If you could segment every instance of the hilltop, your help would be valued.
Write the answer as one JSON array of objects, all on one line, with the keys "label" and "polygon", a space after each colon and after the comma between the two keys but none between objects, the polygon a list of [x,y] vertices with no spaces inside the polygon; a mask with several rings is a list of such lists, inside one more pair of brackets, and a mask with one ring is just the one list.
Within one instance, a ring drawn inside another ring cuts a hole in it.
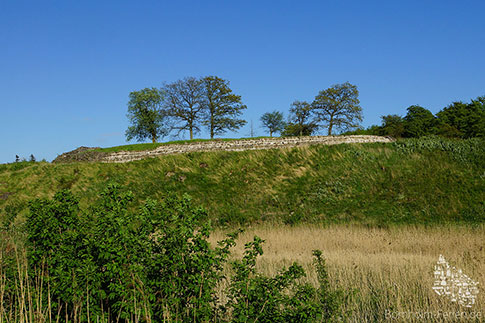
[{"label": "hilltop", "polygon": [[56,163],[82,161],[89,161],[115,162],[119,163],[126,162],[164,155],[196,152],[227,151],[257,150],[303,146],[319,144],[329,145],[348,143],[393,142],[392,138],[388,137],[369,135],[351,135],[349,136],[314,136],[292,137],[266,137],[235,139],[215,139],[213,140],[201,139],[163,143],[140,144],[128,145],[106,148],[98,148],[80,147],[72,151],[60,155],[52,162]]},{"label": "hilltop", "polygon": [[14,218],[16,213],[25,214],[28,201],[34,198],[50,197],[59,189],[70,189],[80,198],[82,206],[92,203],[108,182],[116,182],[134,193],[134,208],[147,199],[162,199],[170,194],[180,195],[188,193],[196,203],[209,210],[209,217],[217,224],[272,222],[291,224],[300,222],[325,223],[360,223],[369,225],[451,223],[479,223],[485,220],[485,147],[483,139],[457,140],[445,140],[436,138],[412,139],[386,143],[359,143],[335,145],[313,145],[262,150],[194,152],[161,156],[125,163],[82,162],[62,163],[16,163],[0,165],[0,211],[4,218]]}]

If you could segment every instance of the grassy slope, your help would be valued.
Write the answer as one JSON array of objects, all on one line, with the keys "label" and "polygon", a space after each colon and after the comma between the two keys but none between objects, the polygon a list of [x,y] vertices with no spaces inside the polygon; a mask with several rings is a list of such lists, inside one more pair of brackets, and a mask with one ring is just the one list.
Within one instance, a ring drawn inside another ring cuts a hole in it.
[{"label": "grassy slope", "polygon": [[10,214],[16,208],[25,212],[26,203],[30,198],[52,196],[58,189],[69,188],[81,197],[82,205],[93,201],[108,181],[118,182],[135,194],[135,206],[148,198],[160,199],[170,192],[190,194],[197,203],[205,207],[216,223],[237,223],[271,221],[288,223],[307,222],[357,222],[367,224],[456,222],[485,222],[485,158],[483,141],[470,145],[459,142],[429,144],[425,141],[407,141],[395,144],[345,144],[333,146],[317,146],[271,150],[232,152],[205,152],[166,156],[123,164],[85,163],[62,164],[34,163],[0,165],[0,196],[6,192],[14,193],[5,200],[0,198],[0,214]]}]

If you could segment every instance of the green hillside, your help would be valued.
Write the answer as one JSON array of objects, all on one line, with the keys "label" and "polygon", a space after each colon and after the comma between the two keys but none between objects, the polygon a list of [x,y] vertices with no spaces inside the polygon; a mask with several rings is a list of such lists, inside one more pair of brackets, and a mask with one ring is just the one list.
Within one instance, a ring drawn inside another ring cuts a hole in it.
[{"label": "green hillside", "polygon": [[81,205],[87,205],[95,199],[108,182],[116,182],[134,193],[136,206],[148,198],[162,199],[169,194],[189,194],[197,205],[204,206],[215,224],[254,223],[268,221],[290,224],[301,222],[352,222],[373,225],[408,223],[418,224],[458,222],[476,223],[485,221],[485,141],[478,139],[455,141],[432,138],[422,139],[410,139],[394,143],[323,145],[296,148],[235,152],[205,152],[171,155],[122,164],[88,163],[55,164],[47,163],[17,163],[0,165],[0,211],[4,219],[13,219],[16,213],[25,214],[28,201],[34,198],[50,197],[59,189],[70,189],[81,198]]}]

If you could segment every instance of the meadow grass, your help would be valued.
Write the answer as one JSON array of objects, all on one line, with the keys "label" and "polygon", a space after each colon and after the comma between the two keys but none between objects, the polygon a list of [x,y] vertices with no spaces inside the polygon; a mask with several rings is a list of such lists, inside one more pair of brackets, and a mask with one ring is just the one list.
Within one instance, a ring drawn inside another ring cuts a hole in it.
[{"label": "meadow grass", "polygon": [[[323,251],[329,273],[330,281],[334,287],[342,288],[348,292],[356,290],[342,310],[349,312],[349,321],[354,322],[374,322],[387,321],[391,312],[396,322],[438,322],[447,321],[480,322],[485,316],[485,295],[483,291],[485,267],[485,248],[483,243],[485,235],[485,225],[473,228],[465,226],[437,226],[433,227],[411,226],[392,226],[388,228],[373,228],[357,225],[334,225],[328,226],[314,225],[280,226],[257,225],[249,228],[241,235],[232,256],[238,258],[242,255],[244,243],[251,240],[254,235],[260,236],[266,241],[263,246],[264,253],[256,265],[263,274],[274,275],[284,267],[296,261],[303,265],[308,273],[307,280],[316,285],[317,279],[311,264],[312,258],[312,250],[319,249]],[[480,292],[475,305],[471,308],[464,307],[438,296],[432,289],[434,280],[433,269],[441,253],[451,264],[479,283]],[[436,314],[442,312],[464,312],[470,316],[480,312],[481,318],[474,320],[469,316],[462,320],[446,319],[443,316],[424,320],[417,315]],[[218,229],[210,239],[215,242],[223,237],[226,230]]]},{"label": "meadow grass", "polygon": [[188,193],[196,204],[206,208],[215,225],[226,225],[268,222],[292,224],[299,223],[359,223],[377,226],[392,224],[481,223],[485,222],[485,145],[450,144],[455,150],[440,146],[424,148],[408,141],[403,143],[345,144],[330,146],[320,145],[281,149],[233,152],[202,152],[162,156],[123,164],[89,163],[56,164],[34,163],[0,165],[0,214],[25,213],[27,202],[33,198],[50,197],[59,189],[70,189],[81,198],[82,206],[91,205],[107,182],[116,182],[135,194],[135,207],[148,198],[161,199],[172,193],[179,195]]},{"label": "meadow grass", "polygon": [[[265,253],[258,263],[259,269],[267,274],[273,274],[295,261],[302,263],[309,274],[307,279],[315,285],[316,279],[311,263],[313,249],[321,249],[327,261],[331,283],[350,292],[355,290],[345,308],[354,322],[386,321],[386,313],[406,313],[479,311],[484,316],[484,293],[479,293],[475,308],[468,310],[439,297],[432,291],[433,267],[440,254],[483,286],[485,269],[485,252],[483,244],[485,233],[485,147],[483,140],[453,141],[426,139],[401,141],[394,143],[324,145],[255,151],[227,152],[202,152],[163,156],[122,164],[90,163],[55,164],[43,162],[33,163],[25,162],[0,165],[0,225],[4,228],[21,228],[28,209],[28,202],[35,198],[50,198],[60,189],[69,189],[80,198],[80,205],[83,209],[93,204],[107,183],[117,183],[134,194],[133,210],[148,199],[163,200],[169,194],[181,195],[187,192],[196,204],[206,209],[213,224],[218,228],[212,240],[219,240],[228,228],[246,227],[233,256],[241,258],[243,245],[255,234],[266,240]],[[37,297],[39,289],[46,286],[28,279],[22,249],[18,246],[18,303],[10,310],[0,306],[0,322],[50,322],[57,314],[48,312],[49,306],[41,313],[28,313],[28,302],[48,302]],[[424,321],[417,318],[400,317],[397,322]],[[0,271],[0,300],[6,283]],[[2,246],[1,250],[8,250],[16,246],[11,243]]]},{"label": "meadow grass", "polygon": [[[258,225],[248,228],[240,236],[232,250],[231,259],[240,259],[243,254],[244,243],[251,241],[256,234],[265,240],[263,246],[264,254],[257,260],[257,270],[265,275],[273,276],[296,261],[304,267],[307,275],[303,280],[317,286],[318,282],[312,262],[312,250],[319,249],[323,251],[332,288],[343,289],[350,298],[342,308],[342,315],[347,315],[346,322],[379,322],[383,321],[404,322],[481,322],[485,313],[485,296],[483,292],[485,265],[485,252],[483,242],[485,226],[470,227],[466,226],[391,226],[387,228],[379,228],[356,225],[317,225],[279,226]],[[7,281],[0,265],[0,322],[64,322],[66,314],[62,312],[53,312],[50,306],[50,299],[39,296],[51,287],[40,279],[29,279],[25,251],[11,239],[6,248],[15,248],[17,277],[14,282]],[[479,283],[480,292],[473,307],[466,308],[437,295],[432,289],[434,278],[433,274],[434,266],[441,253],[449,262]],[[17,302],[9,307],[3,307],[5,284],[16,284]],[[213,244],[222,239],[231,229],[216,229],[209,239]],[[219,286],[219,295],[221,302],[225,301],[227,282]],[[150,316],[133,316],[133,322],[150,321]],[[460,313],[461,319],[451,317],[445,318],[443,313]],[[110,321],[102,313],[99,322]],[[230,277],[232,272],[227,265],[225,272]],[[6,246],[2,246],[0,256],[1,260]],[[142,314],[144,304],[137,304]],[[393,315],[394,319],[389,321],[389,315]]]}]

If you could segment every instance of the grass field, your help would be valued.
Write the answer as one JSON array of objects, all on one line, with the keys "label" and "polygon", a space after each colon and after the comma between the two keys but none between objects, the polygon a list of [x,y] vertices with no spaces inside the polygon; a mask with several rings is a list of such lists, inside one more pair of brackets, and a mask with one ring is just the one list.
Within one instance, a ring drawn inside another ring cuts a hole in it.
[{"label": "grass field", "polygon": [[[462,322],[480,322],[485,317],[485,296],[483,292],[485,265],[484,226],[474,228],[455,226],[418,227],[412,226],[401,226],[384,229],[356,226],[334,225],[325,227],[312,225],[289,226],[262,226],[249,227],[241,237],[234,251],[234,257],[241,257],[244,243],[256,235],[266,240],[263,246],[264,252],[258,263],[259,271],[269,275],[274,275],[284,267],[295,261],[303,264],[309,274],[307,279],[316,285],[316,277],[311,265],[313,249],[321,249],[325,257],[333,285],[344,289],[349,292],[354,289],[355,293],[344,308],[352,322],[374,322],[387,321],[391,314],[395,322],[443,322],[443,316],[429,319],[421,319],[418,315],[438,315],[443,312],[465,312]],[[441,253],[451,265],[463,270],[463,272],[479,283],[480,292],[475,305],[468,309],[439,296],[432,290],[434,280],[433,269]],[[223,237],[224,230],[217,230],[212,238],[213,242]],[[470,319],[478,313],[482,319]]]},{"label": "grass field", "polygon": [[107,182],[116,182],[135,194],[135,208],[148,198],[162,199],[169,194],[189,194],[195,203],[204,207],[215,224],[224,225],[269,222],[290,224],[301,223],[357,223],[381,226],[394,223],[409,224],[454,223],[483,223],[485,219],[485,147],[483,140],[447,141],[433,139],[429,140],[411,140],[389,144],[344,144],[332,146],[316,146],[243,152],[203,152],[163,156],[122,164],[89,163],[56,164],[27,162],[0,165],[0,213],[13,218],[15,213],[25,214],[28,201],[33,198],[50,197],[59,189],[70,189],[81,198],[81,205],[87,206],[94,201]]},{"label": "grass field", "polygon": [[[324,145],[268,150],[232,152],[202,152],[163,156],[123,164],[87,163],[56,164],[23,162],[0,165],[0,232],[18,233],[21,246],[23,226],[28,210],[29,201],[36,198],[51,198],[58,190],[69,189],[79,198],[81,210],[86,210],[95,202],[108,183],[117,183],[125,191],[132,191],[134,198],[128,209],[134,211],[149,199],[164,200],[167,196],[189,194],[194,205],[203,206],[216,230],[210,241],[220,240],[230,228],[244,227],[246,231],[239,239],[233,258],[241,258],[244,244],[256,234],[267,241],[263,246],[265,252],[258,262],[258,268],[267,275],[273,275],[295,261],[302,263],[309,275],[305,279],[313,284],[317,282],[314,269],[311,265],[312,250],[321,249],[326,259],[331,283],[336,288],[342,288],[350,297],[343,308],[352,322],[378,322],[393,317],[396,322],[442,321],[446,313],[481,314],[475,321],[466,315],[461,322],[480,322],[485,314],[483,289],[479,294],[476,305],[469,310],[438,296],[432,291],[434,266],[440,253],[454,266],[461,269],[483,288],[485,268],[485,145],[484,139],[456,140],[425,138],[399,141],[394,143]],[[19,248],[19,281],[23,280],[26,265]],[[0,308],[0,323],[8,320],[9,309]],[[1,252],[12,252],[12,244],[5,243]],[[9,284],[0,275],[0,290]],[[30,290],[20,285],[28,301]],[[17,308],[26,310],[25,304],[19,303]],[[21,322],[32,321],[26,316]]]}]

